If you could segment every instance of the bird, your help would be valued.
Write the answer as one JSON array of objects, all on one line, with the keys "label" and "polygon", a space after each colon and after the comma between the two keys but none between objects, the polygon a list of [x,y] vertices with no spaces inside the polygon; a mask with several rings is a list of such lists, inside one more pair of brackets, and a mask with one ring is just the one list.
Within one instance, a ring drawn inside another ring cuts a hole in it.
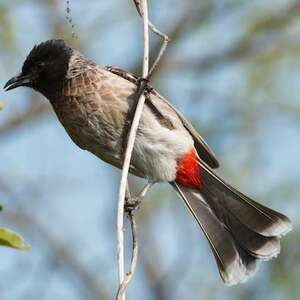
[{"label": "bird", "polygon": [[[293,228],[288,217],[272,209],[253,200],[232,186],[216,173],[219,163],[215,155],[190,122],[151,86],[147,84],[145,91],[145,102],[136,137],[130,165],[130,173],[147,180],[148,186],[160,182],[167,182],[173,187],[203,232],[213,253],[221,278],[226,285],[234,285],[245,281],[257,271],[259,263],[277,256],[280,252],[280,238]],[[102,160],[118,168],[122,169],[124,146],[126,139],[126,130],[135,101],[136,92],[140,82],[140,78],[124,70],[110,66],[98,65],[60,39],[51,39],[34,46],[24,61],[20,74],[12,78],[5,84],[4,89],[8,91],[22,86],[31,88],[40,93],[49,100],[59,120],[74,143],[81,148],[90,152]]]}]

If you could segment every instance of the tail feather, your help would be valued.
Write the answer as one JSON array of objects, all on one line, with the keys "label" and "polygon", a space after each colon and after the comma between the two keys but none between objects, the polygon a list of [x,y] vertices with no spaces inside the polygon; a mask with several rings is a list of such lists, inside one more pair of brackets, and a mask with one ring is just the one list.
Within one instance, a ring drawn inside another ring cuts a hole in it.
[{"label": "tail feather", "polygon": [[276,236],[276,237],[284,235],[292,229],[291,222],[286,216],[254,201],[232,187],[218,176],[204,164],[201,163],[201,173],[203,180],[203,188],[201,192],[203,196],[216,211],[222,211],[225,209],[233,213],[239,221],[257,233],[266,237]]},{"label": "tail feather", "polygon": [[231,285],[239,283],[243,281],[255,272],[256,268],[256,259],[247,253],[243,248],[236,244],[234,239],[224,224],[220,222],[211,209],[205,202],[199,193],[194,190],[181,186],[178,186],[175,182],[174,186],[176,190],[185,203],[191,213],[199,224],[209,243],[216,260],[221,278],[226,284]]},{"label": "tail feather", "polygon": [[[230,231],[235,240],[253,256],[258,259],[267,260],[277,256],[280,252],[280,243],[279,238],[275,236],[267,237],[260,234],[252,230],[238,219],[235,214],[231,211],[225,206],[216,205],[213,194],[208,191],[202,192],[202,194],[208,202],[210,206],[214,213],[217,217]],[[226,201],[226,199],[221,199],[225,194],[220,194],[219,200]]]},{"label": "tail feather", "polygon": [[280,252],[280,241],[278,237],[266,237],[256,233],[256,232],[252,231],[246,226],[238,221],[233,217],[228,219],[230,220],[226,224],[236,242],[249,253],[249,254],[257,259],[264,260],[268,260],[272,258],[277,256]]},{"label": "tail feather", "polygon": [[220,274],[224,282],[230,285],[245,281],[250,276],[254,274],[257,268],[257,263],[261,260],[267,260],[278,255],[280,251],[280,244],[279,237],[291,230],[291,223],[287,217],[250,199],[226,183],[205,165],[201,164],[201,174],[202,180],[201,191],[182,186],[177,183],[172,184],[185,203],[191,213],[197,221],[208,240],[217,262]]}]

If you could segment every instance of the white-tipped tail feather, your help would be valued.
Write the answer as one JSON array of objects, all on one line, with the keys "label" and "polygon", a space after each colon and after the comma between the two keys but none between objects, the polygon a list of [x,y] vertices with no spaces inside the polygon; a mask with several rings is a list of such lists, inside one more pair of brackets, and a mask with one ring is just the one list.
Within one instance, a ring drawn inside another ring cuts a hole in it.
[{"label": "white-tipped tail feather", "polygon": [[291,223],[287,217],[250,199],[227,184],[205,165],[201,166],[201,174],[203,181],[201,192],[194,189],[184,187],[174,182],[173,186],[184,201],[189,210],[201,228],[209,243],[216,260],[222,280],[228,285],[233,285],[243,282],[257,271],[257,262],[264,260],[268,260],[277,256],[280,252],[280,243],[279,238],[284,234],[291,230]]}]

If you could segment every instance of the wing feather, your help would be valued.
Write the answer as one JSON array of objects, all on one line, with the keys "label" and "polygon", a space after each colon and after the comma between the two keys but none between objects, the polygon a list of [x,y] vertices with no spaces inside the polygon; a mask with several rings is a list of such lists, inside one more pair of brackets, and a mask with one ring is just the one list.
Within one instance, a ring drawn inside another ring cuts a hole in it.
[{"label": "wing feather", "polygon": [[[195,147],[200,158],[205,162],[212,168],[219,168],[219,163],[215,155],[208,145],[200,135],[194,128],[191,123],[186,120],[181,113],[177,111],[175,107],[172,105],[164,98],[160,95],[150,86],[147,89],[150,95],[145,103],[150,109],[154,108],[156,112],[159,112],[159,104],[163,104],[168,106],[178,117],[185,128],[191,135],[194,141]],[[113,73],[127,80],[136,84],[138,80],[138,77],[128,72],[121,69],[116,68],[109,66],[105,66],[104,69]],[[165,116],[166,119],[165,122],[167,125],[169,123],[169,119]],[[163,114],[160,115],[163,116]]]}]

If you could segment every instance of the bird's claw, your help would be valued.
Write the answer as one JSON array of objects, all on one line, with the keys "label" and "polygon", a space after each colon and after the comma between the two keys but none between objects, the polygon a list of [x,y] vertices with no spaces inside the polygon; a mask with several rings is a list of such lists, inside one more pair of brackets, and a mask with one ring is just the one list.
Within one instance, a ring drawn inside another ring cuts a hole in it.
[{"label": "bird's claw", "polygon": [[125,212],[129,213],[134,211],[138,209],[142,201],[141,197],[135,197],[131,198],[126,198],[125,202],[124,207]]}]

